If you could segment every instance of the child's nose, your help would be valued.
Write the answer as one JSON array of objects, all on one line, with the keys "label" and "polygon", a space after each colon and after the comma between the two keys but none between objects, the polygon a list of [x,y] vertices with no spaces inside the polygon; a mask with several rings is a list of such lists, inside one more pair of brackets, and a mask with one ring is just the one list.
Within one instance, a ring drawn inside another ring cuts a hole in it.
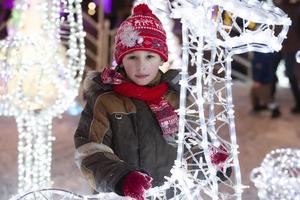
[{"label": "child's nose", "polygon": [[140,71],[144,70],[145,66],[145,61],[142,59],[138,59],[137,65],[137,69]]}]

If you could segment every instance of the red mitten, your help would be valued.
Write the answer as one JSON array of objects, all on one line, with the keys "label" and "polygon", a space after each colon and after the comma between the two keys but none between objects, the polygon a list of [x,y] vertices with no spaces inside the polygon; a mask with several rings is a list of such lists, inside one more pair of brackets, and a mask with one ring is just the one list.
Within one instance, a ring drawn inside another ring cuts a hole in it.
[{"label": "red mitten", "polygon": [[218,149],[214,148],[211,148],[210,151],[210,155],[212,164],[215,165],[219,166],[222,171],[223,169],[223,163],[228,159],[229,155],[228,151],[227,150],[224,146],[225,145],[221,145]]},{"label": "red mitten", "polygon": [[132,171],[134,172],[131,172],[125,177],[123,185],[123,192],[125,196],[128,196],[136,199],[137,200],[144,200],[144,192],[152,187],[151,183],[152,179],[151,177],[143,173],[136,171]]}]

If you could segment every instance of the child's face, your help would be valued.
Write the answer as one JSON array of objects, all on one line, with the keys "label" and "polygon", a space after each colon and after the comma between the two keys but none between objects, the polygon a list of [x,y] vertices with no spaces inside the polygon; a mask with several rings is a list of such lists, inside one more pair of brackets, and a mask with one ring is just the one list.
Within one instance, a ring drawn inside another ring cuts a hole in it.
[{"label": "child's face", "polygon": [[162,63],[162,60],[159,54],[149,51],[144,51],[138,50],[127,54],[123,57],[122,62],[122,63],[129,78],[135,83],[142,86],[149,84],[156,76],[158,72],[159,68],[159,67]]}]

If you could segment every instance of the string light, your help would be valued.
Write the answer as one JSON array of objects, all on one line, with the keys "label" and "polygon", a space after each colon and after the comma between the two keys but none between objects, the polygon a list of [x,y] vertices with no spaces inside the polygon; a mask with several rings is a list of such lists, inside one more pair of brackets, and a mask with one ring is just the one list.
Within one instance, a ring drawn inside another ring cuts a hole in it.
[{"label": "string light", "polygon": [[[174,0],[165,2],[171,11],[161,13],[168,13],[171,17],[180,19],[182,24],[182,43],[181,86],[180,96],[178,146],[177,158],[171,171],[171,176],[166,178],[164,186],[152,188],[146,192],[145,197],[151,199],[166,199],[166,190],[174,190],[174,199],[199,199],[219,199],[240,199],[244,188],[242,184],[238,156],[238,149],[234,119],[234,107],[232,97],[231,61],[233,55],[250,51],[270,52],[279,49],[291,22],[281,10],[271,6],[266,6],[258,1],[232,0],[223,1],[215,0]],[[227,149],[229,156],[220,166],[212,163],[211,155],[212,150],[223,152]],[[236,23],[238,18],[261,24],[254,30],[247,29],[249,21],[241,24]],[[160,10],[160,4],[156,5],[156,1],[146,0],[142,3],[148,3],[153,10]],[[232,21],[228,24],[224,24],[223,15],[225,11],[231,13]],[[233,173],[232,178],[228,177],[225,172],[228,167],[232,167]],[[281,32],[275,35],[275,26],[282,26]],[[193,99],[193,104],[189,105],[186,98],[187,94]],[[223,181],[217,176],[217,172],[223,174],[227,180]],[[194,67],[193,73],[189,72],[189,67]],[[100,193],[103,195],[109,197],[110,193]],[[237,34],[232,35],[233,31]]]},{"label": "string light", "polygon": [[54,199],[73,200],[97,200],[95,199],[103,200],[101,199],[110,200],[117,200],[115,199],[122,200],[132,200],[132,198],[124,197],[116,195],[118,194],[112,193],[105,193],[94,195],[83,195],[75,194],[75,193],[60,189],[38,189],[40,190],[36,190],[28,192],[24,194],[19,194],[14,196],[9,199],[12,200],[50,200]]},{"label": "string light", "polygon": [[55,139],[52,135],[52,118],[58,116],[65,111],[77,96],[85,62],[84,38],[80,0],[33,0],[29,1],[23,0],[15,0],[15,5],[14,12],[19,13],[18,19],[8,23],[9,25],[9,36],[0,42],[0,115],[9,116],[15,116],[19,133],[18,152],[18,192],[20,193],[45,187],[52,186],[51,177],[52,143]]},{"label": "string light", "polygon": [[[202,199],[206,196],[212,199],[226,199],[231,198],[240,199],[244,187],[241,183],[241,177],[238,159],[238,149],[234,119],[234,109],[232,97],[232,91],[231,64],[233,55],[250,51],[268,52],[280,49],[282,42],[286,35],[290,21],[285,14],[273,7],[254,1],[250,4],[245,1],[178,1],[171,2],[172,10],[171,16],[181,19],[182,25],[183,44],[182,73],[179,115],[180,115],[177,159],[166,184],[178,189],[177,198],[188,199]],[[233,179],[225,183],[216,176],[216,168],[210,158],[210,150],[215,143],[218,149],[222,143],[230,152],[230,157],[224,165],[225,170],[228,166],[233,168]],[[245,29],[249,22],[239,26],[235,20],[239,17],[245,20],[262,24],[252,31]],[[197,143],[196,149],[202,149],[206,162],[201,162],[197,156],[197,152],[193,152],[194,144],[185,138],[190,138]],[[224,26],[222,15],[225,11],[231,13],[232,24]],[[193,97],[195,104],[189,108],[186,104],[186,96],[187,92]],[[284,27],[279,34],[275,35],[274,29],[276,25]],[[195,73],[188,76],[188,66],[195,66]],[[153,197],[154,193],[151,189],[147,195]],[[234,31],[238,33],[233,37],[230,33]],[[206,178],[197,178],[200,173]],[[187,158],[191,158],[195,162],[190,163]],[[220,184],[226,188],[223,192]],[[211,143],[208,138],[214,138]],[[213,10],[217,16],[212,15]],[[215,72],[217,67],[219,75]],[[230,138],[229,142],[224,138]],[[219,11],[215,12],[216,6]],[[253,15],[248,15],[251,11]],[[190,120],[197,119],[197,121]]]},{"label": "string light", "polygon": [[254,169],[251,172],[250,178],[254,183],[258,190],[258,195],[261,200],[274,199],[284,199],[289,200],[300,199],[300,190],[299,192],[300,184],[300,149],[295,149],[288,148],[284,149],[278,149],[274,150],[267,154],[261,164],[261,166]]}]

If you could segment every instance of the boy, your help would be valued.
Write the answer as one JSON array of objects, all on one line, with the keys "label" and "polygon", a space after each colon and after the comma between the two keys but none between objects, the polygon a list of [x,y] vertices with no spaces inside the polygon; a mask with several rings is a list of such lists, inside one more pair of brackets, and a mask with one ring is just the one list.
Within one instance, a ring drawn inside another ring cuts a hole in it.
[{"label": "boy", "polygon": [[[175,140],[178,130],[178,115],[174,112],[179,106],[179,98],[178,71],[170,70],[164,74],[158,69],[168,58],[168,50],[166,42],[166,34],[160,21],[145,4],[140,4],[134,8],[132,15],[120,25],[116,35],[115,51],[114,56],[118,65],[116,69],[105,69],[101,74],[97,73],[86,80],[88,101],[82,113],[78,128],[75,133],[76,159],[78,164],[94,190],[100,192],[115,192],[120,195],[129,196],[139,200],[143,199],[144,191],[153,186],[161,186],[165,181],[164,176],[170,176],[170,171],[178,154]],[[217,158],[220,154],[212,154]]]}]

